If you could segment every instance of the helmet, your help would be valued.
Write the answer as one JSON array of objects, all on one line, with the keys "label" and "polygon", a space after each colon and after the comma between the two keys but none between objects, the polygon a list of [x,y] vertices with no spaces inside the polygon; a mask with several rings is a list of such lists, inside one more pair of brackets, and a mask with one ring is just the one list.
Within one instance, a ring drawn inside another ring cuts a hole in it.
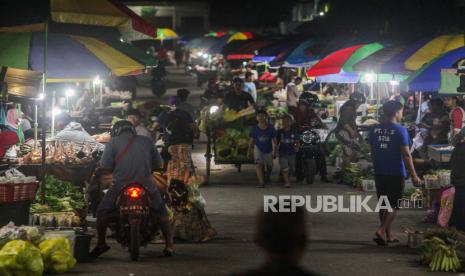
[{"label": "helmet", "polygon": [[312,93],[308,92],[303,92],[299,98],[299,103],[302,103],[306,105],[311,107],[313,106],[317,103],[319,103],[319,99],[318,96]]},{"label": "helmet", "polygon": [[366,102],[366,98],[363,93],[356,91],[350,95],[350,100],[352,100],[359,104],[364,104]]},{"label": "helmet", "polygon": [[134,135],[136,134],[136,131],[134,127],[129,121],[125,120],[122,120],[115,123],[110,132],[111,137],[115,137],[118,136],[125,131],[129,131],[130,132]]}]

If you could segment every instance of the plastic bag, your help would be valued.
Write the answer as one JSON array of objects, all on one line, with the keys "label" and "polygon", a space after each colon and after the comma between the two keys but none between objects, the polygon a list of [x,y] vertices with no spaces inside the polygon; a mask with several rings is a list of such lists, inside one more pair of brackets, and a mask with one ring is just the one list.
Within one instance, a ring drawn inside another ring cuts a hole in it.
[{"label": "plastic bag", "polygon": [[7,243],[0,251],[0,275],[5,276],[23,275],[32,276],[42,276],[44,269],[44,265],[41,254],[38,248],[33,245],[29,242],[21,240],[14,240]]},{"label": "plastic bag", "polygon": [[5,176],[10,177],[10,178],[13,177],[22,177],[22,178],[26,177],[25,175],[15,168],[11,168],[13,169],[10,169],[6,171],[5,172]]},{"label": "plastic bag", "polygon": [[442,192],[441,197],[441,205],[437,221],[438,222],[436,223],[442,227],[447,227],[449,223],[449,222],[452,212],[453,205],[455,193],[455,187],[450,187]]},{"label": "plastic bag", "polygon": [[55,273],[63,273],[68,271],[74,267],[76,263],[76,259],[72,256],[71,247],[69,240],[63,237],[56,237],[47,239],[39,244],[39,248],[42,255],[44,261],[45,271]]}]

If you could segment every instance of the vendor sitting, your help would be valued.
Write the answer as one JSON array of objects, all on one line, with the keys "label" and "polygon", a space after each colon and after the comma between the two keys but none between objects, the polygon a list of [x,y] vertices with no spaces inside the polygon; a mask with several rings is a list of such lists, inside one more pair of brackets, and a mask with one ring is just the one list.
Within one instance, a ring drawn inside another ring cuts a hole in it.
[{"label": "vendor sitting", "polygon": [[6,152],[9,148],[17,143],[18,143],[18,137],[15,131],[8,130],[5,126],[1,126],[0,139],[0,161],[2,160]]},{"label": "vendor sitting", "polygon": [[96,140],[85,131],[81,124],[73,121],[71,121],[71,117],[67,114],[62,114],[56,118],[56,128],[61,130],[51,139],[54,141],[64,141],[73,142],[78,144],[89,143],[96,143]]}]

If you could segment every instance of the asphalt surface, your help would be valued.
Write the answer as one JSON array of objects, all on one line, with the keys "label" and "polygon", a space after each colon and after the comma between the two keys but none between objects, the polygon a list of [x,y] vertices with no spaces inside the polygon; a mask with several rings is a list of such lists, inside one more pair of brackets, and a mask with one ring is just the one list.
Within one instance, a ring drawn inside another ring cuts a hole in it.
[{"label": "asphalt surface", "polygon": [[[318,178],[314,185],[295,183],[291,189],[286,189],[276,182],[264,189],[256,188],[256,180],[253,166],[248,165],[243,167],[240,174],[234,166],[213,166],[210,184],[202,186],[201,190],[207,202],[206,211],[211,224],[216,228],[218,235],[214,240],[206,243],[182,243],[176,245],[177,256],[170,258],[162,257],[163,244],[152,244],[141,250],[140,262],[129,262],[129,253],[110,240],[111,251],[91,263],[79,263],[69,275],[224,275],[257,266],[264,261],[264,255],[253,241],[256,211],[263,208],[263,195],[342,195],[346,199],[351,195],[374,195],[374,193],[357,192],[351,187],[345,185],[320,183]],[[428,275],[428,269],[418,264],[419,255],[417,251],[406,246],[407,239],[406,234],[402,233],[402,227],[409,227],[415,229],[422,229],[429,226],[420,222],[425,214],[424,210],[401,210],[394,224],[397,235],[401,242],[397,245],[385,247],[376,246],[372,240],[378,224],[378,216],[374,213],[309,213],[307,221],[310,233],[309,246],[301,263],[305,268],[322,275]],[[170,68],[169,84],[170,88],[166,96],[173,95],[178,87],[190,88],[196,101],[201,91],[195,87],[195,79],[185,75],[180,71]],[[199,174],[205,174],[204,143],[200,142],[196,147],[193,158]],[[150,97],[150,91],[142,87],[138,92],[141,96]],[[278,179],[276,171],[273,176],[274,182]],[[373,208],[375,204],[373,199],[370,204]],[[141,85],[147,82],[141,80]]]}]

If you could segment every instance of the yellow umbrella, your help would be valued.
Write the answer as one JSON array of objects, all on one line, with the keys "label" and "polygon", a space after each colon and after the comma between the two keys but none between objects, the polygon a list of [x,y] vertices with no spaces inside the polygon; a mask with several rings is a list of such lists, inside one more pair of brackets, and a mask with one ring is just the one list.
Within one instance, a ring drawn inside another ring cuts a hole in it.
[{"label": "yellow umbrella", "polygon": [[452,50],[465,46],[464,38],[463,34],[461,35],[442,35],[430,41],[417,51],[405,61],[405,68],[414,71],[419,69],[425,64],[429,62],[440,55]]},{"label": "yellow umbrella", "polygon": [[157,28],[156,33],[156,38],[154,39],[160,40],[177,39],[178,37],[177,33],[171,29],[167,28]]},{"label": "yellow umbrella", "polygon": [[234,34],[228,39],[228,43],[235,40],[246,40],[250,39],[254,37],[252,33],[248,32],[238,32]]}]

